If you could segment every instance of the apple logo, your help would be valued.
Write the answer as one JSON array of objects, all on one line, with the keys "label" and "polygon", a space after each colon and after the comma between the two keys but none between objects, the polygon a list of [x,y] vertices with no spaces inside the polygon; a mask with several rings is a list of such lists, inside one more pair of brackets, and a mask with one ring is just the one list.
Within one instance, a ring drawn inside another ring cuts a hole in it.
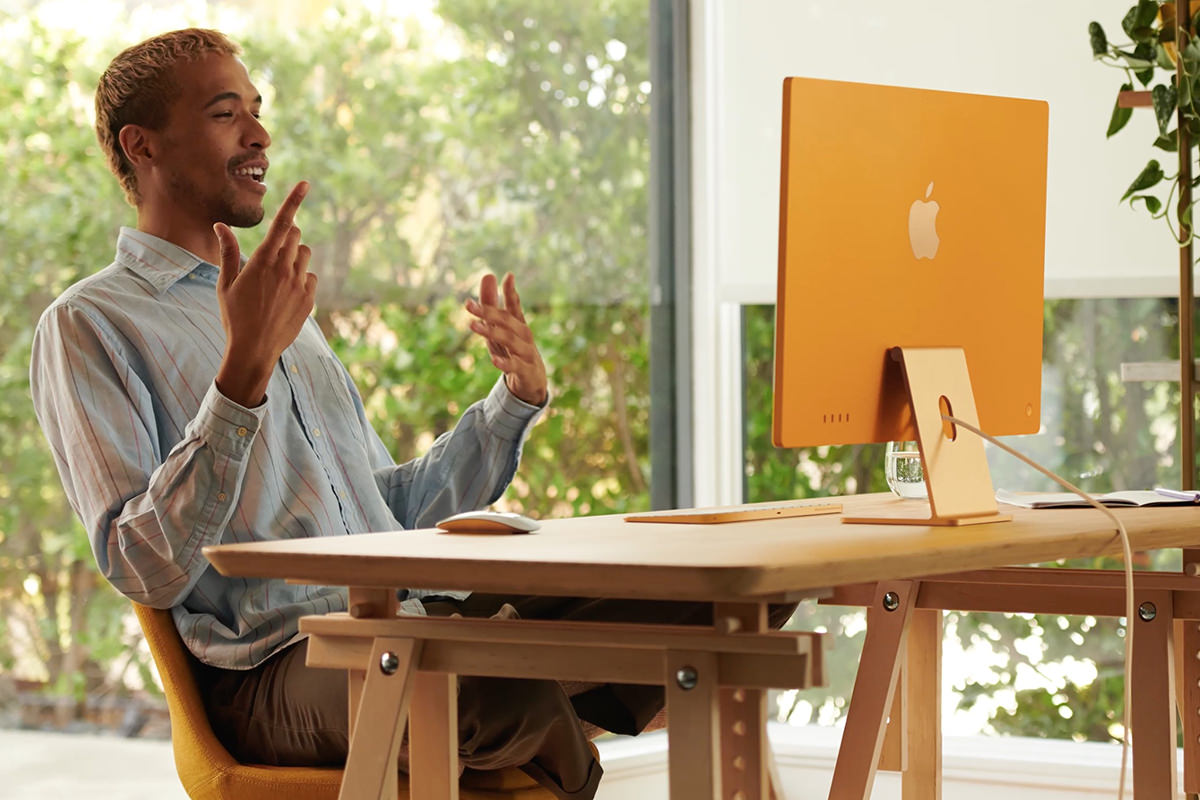
[{"label": "apple logo", "polygon": [[940,208],[937,202],[928,200],[933,190],[934,183],[930,182],[925,193],[926,201],[918,200],[914,201],[910,208],[909,219],[909,231],[910,243],[915,259],[927,258],[932,260],[936,255],[940,242],[936,229],[936,217]]}]

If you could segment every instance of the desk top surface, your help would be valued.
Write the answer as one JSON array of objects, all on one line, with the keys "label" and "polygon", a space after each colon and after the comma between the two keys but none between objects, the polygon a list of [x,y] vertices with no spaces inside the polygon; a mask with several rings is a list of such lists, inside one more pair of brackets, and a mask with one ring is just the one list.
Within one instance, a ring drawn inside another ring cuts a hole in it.
[{"label": "desk top surface", "polygon": [[[799,595],[823,587],[1119,553],[1122,547],[1111,521],[1095,508],[1032,510],[1004,506],[1001,510],[1014,516],[1013,522],[957,527],[841,524],[839,514],[704,525],[625,522],[620,515],[544,520],[538,533],[518,535],[451,534],[422,530],[212,546],[203,549],[219,573],[232,576],[275,578],[326,585],[459,589],[493,592],[688,600],[749,600]],[[1134,551],[1200,545],[1200,506],[1113,509],[1128,529]],[[838,498],[849,514],[913,513],[915,504],[885,494]]]}]

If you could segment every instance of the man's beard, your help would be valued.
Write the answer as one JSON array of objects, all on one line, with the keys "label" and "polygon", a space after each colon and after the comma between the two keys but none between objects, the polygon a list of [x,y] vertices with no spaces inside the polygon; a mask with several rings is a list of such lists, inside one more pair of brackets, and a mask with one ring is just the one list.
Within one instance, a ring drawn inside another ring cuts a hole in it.
[{"label": "man's beard", "polygon": [[222,222],[231,227],[250,228],[262,221],[265,212],[261,201],[248,203],[238,201],[236,188],[226,183],[217,198],[205,197],[193,182],[183,175],[173,174],[170,180],[170,186],[176,196],[199,207],[211,223]]}]

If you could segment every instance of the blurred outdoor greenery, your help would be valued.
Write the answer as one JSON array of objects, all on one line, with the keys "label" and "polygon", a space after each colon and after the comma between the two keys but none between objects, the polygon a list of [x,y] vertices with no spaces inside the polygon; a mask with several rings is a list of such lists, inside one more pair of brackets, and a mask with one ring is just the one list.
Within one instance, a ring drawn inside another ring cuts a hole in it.
[{"label": "blurred outdoor greenery", "polygon": [[[0,638],[0,676],[39,682],[51,693],[79,698],[151,683],[149,662],[125,600],[97,577],[86,535],[66,503],[29,400],[28,368],[31,333],[42,310],[65,287],[111,261],[118,227],[135,221],[101,155],[91,125],[92,92],[101,69],[118,50],[156,31],[193,24],[221,26],[243,45],[251,76],[264,95],[263,118],[273,137],[270,199],[303,177],[313,184],[299,219],[319,278],[317,321],[360,387],[371,421],[399,460],[419,453],[492,383],[496,373],[468,330],[462,304],[486,271],[513,272],[551,375],[554,402],[528,443],[521,469],[501,505],[540,517],[619,512],[649,506],[648,215],[650,82],[648,4],[643,0],[440,0],[424,15],[398,16],[353,5],[263,0],[257,19],[244,15],[244,4],[180,0],[79,33],[24,12],[0,11],[0,37],[8,66],[1,74],[0,244],[6,259],[0,279]],[[1171,300],[1054,300],[1046,303],[1045,432],[1016,444],[1092,491],[1179,483],[1174,447],[1178,386],[1119,382],[1117,364],[1171,358],[1178,317]],[[946,629],[963,642],[995,653],[989,677],[959,687],[965,708],[986,700],[993,731],[1104,740],[1120,716],[1121,632],[1116,620],[951,614]],[[881,445],[775,451],[769,442],[773,310],[748,306],[745,315],[746,501],[884,490]],[[784,696],[783,716],[808,703],[812,718],[831,723],[843,714],[862,638],[861,612],[804,605],[792,625],[830,631],[829,688]],[[998,485],[1043,489],[1034,477],[992,461]],[[1081,662],[1096,679],[1071,682],[1055,664]],[[1046,677],[1043,689],[1015,688],[1023,669]],[[257,230],[240,233],[244,253],[263,235]]]},{"label": "blurred outdoor greenery", "polygon": [[[497,375],[461,308],[485,272],[513,273],[550,373],[554,402],[527,445],[519,476],[501,504],[542,518],[648,508],[648,333],[649,7],[641,0],[560,3],[555,0],[443,0],[424,18],[310,4],[311,15],[284,25],[243,23],[219,4],[181,3],[170,27],[225,22],[264,97],[263,119],[273,137],[269,200],[303,177],[313,184],[299,219],[319,281],[317,320],[360,386],[371,421],[399,460],[414,457],[490,387]],[[0,14],[0,35],[8,63],[0,78],[3,109],[0,234],[6,268],[0,274],[0,543],[0,671],[76,697],[122,689],[133,674],[150,675],[126,601],[97,576],[86,535],[66,502],[28,397],[30,336],[41,312],[63,288],[112,261],[118,227],[136,222],[107,168],[92,131],[92,95],[100,72],[115,53],[142,38],[117,23],[86,35],[40,22],[35,14]],[[264,231],[240,232],[243,253],[251,251]],[[279,14],[299,14],[304,7],[278,3]]]}]

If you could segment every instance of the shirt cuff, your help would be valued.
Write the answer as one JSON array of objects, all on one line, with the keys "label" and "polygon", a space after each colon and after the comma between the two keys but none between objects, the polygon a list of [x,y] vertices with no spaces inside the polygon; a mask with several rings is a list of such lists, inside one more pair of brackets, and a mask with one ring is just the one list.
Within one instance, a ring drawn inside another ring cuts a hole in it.
[{"label": "shirt cuff", "polygon": [[509,390],[502,374],[484,401],[484,414],[488,428],[503,438],[510,440],[519,440],[524,433],[541,415],[548,405],[550,398],[548,390],[546,399],[541,406],[532,405],[518,398]]},{"label": "shirt cuff", "polygon": [[231,400],[222,394],[214,382],[209,388],[202,402],[197,419],[200,435],[209,446],[226,457],[237,459],[243,457],[251,445],[266,413],[267,403],[263,403],[253,409],[247,408]]}]

